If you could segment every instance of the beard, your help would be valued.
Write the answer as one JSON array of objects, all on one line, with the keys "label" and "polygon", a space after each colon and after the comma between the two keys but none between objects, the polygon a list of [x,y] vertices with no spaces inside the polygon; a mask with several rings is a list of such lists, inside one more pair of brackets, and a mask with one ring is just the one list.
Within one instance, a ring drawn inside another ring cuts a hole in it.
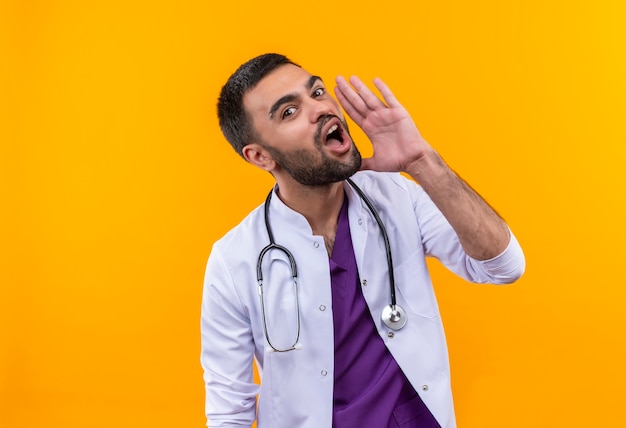
[{"label": "beard", "polygon": [[351,148],[349,157],[345,162],[330,157],[323,149],[324,145],[321,134],[322,127],[331,119],[338,116],[326,116],[320,122],[314,140],[315,151],[304,149],[300,149],[286,153],[269,146],[265,146],[279,166],[285,170],[292,178],[302,185],[311,186],[321,186],[345,180],[355,174],[360,168],[362,160],[361,154],[353,142],[348,130],[347,123],[341,119],[341,121],[350,139]]}]

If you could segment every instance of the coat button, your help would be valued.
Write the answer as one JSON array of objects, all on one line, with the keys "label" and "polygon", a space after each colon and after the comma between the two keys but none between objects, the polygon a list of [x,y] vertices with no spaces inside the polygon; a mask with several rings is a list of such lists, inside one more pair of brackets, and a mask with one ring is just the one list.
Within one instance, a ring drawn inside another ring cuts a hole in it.
[{"label": "coat button", "polygon": [[326,370],[321,370],[321,375],[325,377],[328,374]]},{"label": "coat button", "polygon": [[315,248],[319,248],[319,244],[320,246],[319,242],[315,241],[313,245],[314,245]]},{"label": "coat button", "polygon": [[363,221],[360,217],[358,220],[358,225],[362,225]]},{"label": "coat button", "polygon": [[429,390],[429,386],[427,385],[423,385],[422,388],[423,391],[427,391]]},{"label": "coat button", "polygon": [[363,286],[367,286],[367,281],[365,278],[363,281],[362,279],[362,284]]},{"label": "coat button", "polygon": [[394,338],[395,335],[394,332],[388,332],[387,335],[389,338]]},{"label": "coat button", "polygon": [[320,311],[324,311],[326,310],[326,306],[324,305],[320,305],[319,308]]}]

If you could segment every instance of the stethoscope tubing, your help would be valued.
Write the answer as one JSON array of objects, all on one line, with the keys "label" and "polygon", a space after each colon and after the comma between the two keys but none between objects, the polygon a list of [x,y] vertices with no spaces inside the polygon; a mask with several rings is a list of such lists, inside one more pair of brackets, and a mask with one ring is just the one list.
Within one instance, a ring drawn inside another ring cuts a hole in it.
[{"label": "stethoscope tubing", "polygon": [[[266,228],[270,242],[267,246],[262,249],[259,255],[257,266],[257,278],[258,288],[261,304],[261,308],[264,332],[266,339],[271,350],[278,352],[286,352],[292,350],[297,349],[300,333],[300,313],[297,270],[297,265],[291,252],[285,247],[275,243],[272,229],[269,222],[269,208],[273,190],[271,190],[266,199],[264,207],[264,215]],[[277,348],[271,341],[267,324],[267,320],[265,312],[265,306],[263,290],[263,285],[262,262],[263,258],[267,252],[274,249],[283,252],[287,257],[289,261],[293,287],[294,287],[296,314],[297,329],[296,330],[296,337],[293,345],[286,348]]]},{"label": "stethoscope tubing", "polygon": [[[269,209],[272,195],[274,190],[272,188],[267,197],[264,206],[264,220],[270,243],[261,250],[257,262],[257,275],[258,291],[260,296],[261,310],[264,332],[270,351],[279,352],[285,352],[303,348],[299,343],[300,331],[300,309],[299,302],[297,264],[292,254],[286,247],[276,244],[269,220]],[[297,330],[293,345],[286,348],[276,348],[271,341],[267,325],[263,287],[262,260],[266,253],[274,249],[284,253],[289,261],[295,296]],[[396,292],[391,247],[386,229],[381,219],[369,198],[364,193],[349,177],[346,181],[357,193],[372,214],[380,230],[384,242],[388,269],[390,296],[390,304],[383,309],[382,322],[388,327],[394,330],[400,330],[406,323],[406,313],[396,302]]]},{"label": "stethoscope tubing", "polygon": [[390,301],[392,306],[396,306],[396,298],[395,279],[393,267],[393,263],[390,243],[386,229],[381,219],[373,205],[369,199],[359,187],[349,178],[345,180],[353,187],[367,206],[369,210],[372,214],[379,227],[381,234],[383,238],[386,251],[387,264],[389,272],[390,290]]}]

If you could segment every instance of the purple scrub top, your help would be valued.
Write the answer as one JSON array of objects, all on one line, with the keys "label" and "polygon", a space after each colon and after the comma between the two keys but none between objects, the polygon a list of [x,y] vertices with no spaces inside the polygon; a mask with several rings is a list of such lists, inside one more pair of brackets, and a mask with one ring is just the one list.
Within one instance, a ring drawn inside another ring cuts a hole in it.
[{"label": "purple scrub top", "polygon": [[386,347],[376,328],[361,290],[349,226],[346,196],[339,216],[336,237],[332,254],[329,260],[331,273],[332,299],[335,356],[334,367],[333,428],[441,428],[408,380]]}]

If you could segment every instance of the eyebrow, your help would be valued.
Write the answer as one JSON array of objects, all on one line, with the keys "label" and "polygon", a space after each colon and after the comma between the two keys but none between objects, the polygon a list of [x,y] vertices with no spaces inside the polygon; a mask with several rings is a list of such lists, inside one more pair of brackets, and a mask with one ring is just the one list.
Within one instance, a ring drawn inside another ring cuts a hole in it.
[{"label": "eyebrow", "polygon": [[[281,105],[291,102],[299,98],[301,95],[293,93],[289,94],[283,96],[276,101],[271,107],[269,111],[269,116],[271,120],[275,112],[279,109]],[[307,90],[311,90],[318,81],[323,82],[320,76],[311,76],[308,80],[305,86]]]}]

